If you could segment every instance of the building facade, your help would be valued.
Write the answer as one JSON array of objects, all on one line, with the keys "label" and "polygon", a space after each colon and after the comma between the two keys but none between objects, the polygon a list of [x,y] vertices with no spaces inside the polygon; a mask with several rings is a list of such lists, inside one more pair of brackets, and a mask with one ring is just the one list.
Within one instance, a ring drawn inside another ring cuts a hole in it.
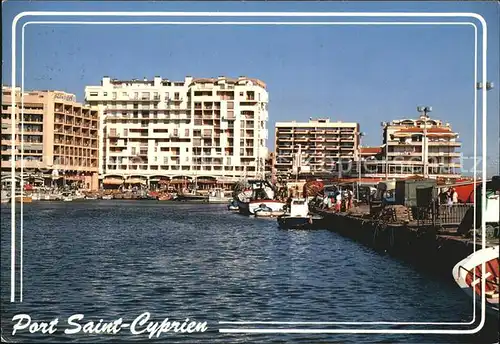
[{"label": "building facade", "polygon": [[380,151],[374,156],[364,162],[364,176],[391,178],[405,178],[417,175],[430,178],[456,179],[461,176],[460,170],[461,166],[459,159],[461,154],[457,151],[461,146],[457,133],[453,132],[449,123],[444,123],[440,120],[430,118],[426,113],[416,119],[408,119],[396,120],[389,123],[382,123],[383,129],[383,144]]},{"label": "building facade", "polygon": [[276,174],[283,177],[296,178],[309,175],[314,176],[327,175],[331,176],[343,173],[351,173],[350,169],[357,168],[353,162],[358,160],[358,150],[360,135],[358,123],[332,122],[328,119],[312,119],[307,122],[277,122],[275,132]]},{"label": "building facade", "polygon": [[[22,94],[19,88],[2,87],[2,108],[1,165],[2,175],[10,175],[13,163],[16,171],[31,179],[45,180],[44,185],[62,182],[69,183],[77,182],[82,187],[90,190],[98,188],[98,111],[77,102],[75,95],[57,91],[33,91]],[[18,110],[13,111],[12,106],[13,96]],[[13,122],[12,117],[14,111],[18,120]],[[12,136],[12,128],[15,124],[15,137]]]},{"label": "building facade", "polygon": [[224,77],[212,78],[195,78],[187,76],[183,81],[171,81],[157,76],[152,80],[118,80],[104,77],[100,86],[88,86],[85,90],[86,102],[104,111],[101,121],[101,134],[99,171],[105,183],[107,179],[139,179],[147,183],[156,181],[160,178],[210,178],[235,181],[241,178],[263,177],[265,165],[268,115],[267,107],[268,95],[265,84],[260,80],[244,77],[233,79]]}]

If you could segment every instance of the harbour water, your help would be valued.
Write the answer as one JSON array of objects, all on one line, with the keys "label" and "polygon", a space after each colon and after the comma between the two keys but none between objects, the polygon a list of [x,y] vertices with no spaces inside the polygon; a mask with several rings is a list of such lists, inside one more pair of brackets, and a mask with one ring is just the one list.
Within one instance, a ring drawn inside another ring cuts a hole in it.
[{"label": "harbour water", "polygon": [[[207,205],[146,201],[43,202],[24,205],[24,282],[23,303],[10,303],[10,205],[1,205],[1,262],[2,338],[15,342],[84,342],[143,341],[177,343],[249,342],[408,343],[492,343],[497,341],[496,324],[489,322],[478,335],[346,334],[221,334],[220,328],[321,328],[340,329],[382,328],[404,329],[401,325],[276,325],[255,324],[243,325],[219,324],[220,321],[325,322],[452,322],[469,321],[472,316],[472,301],[447,276],[441,277],[429,275],[382,253],[378,253],[328,230],[308,231],[286,231],[277,229],[276,220],[251,218],[228,212],[225,205]],[[207,322],[207,332],[186,334],[168,332],[150,340],[146,334],[134,335],[124,329],[115,335],[64,334],[64,320],[74,314],[84,314],[86,321],[112,321],[122,317],[128,324],[145,311],[151,313],[151,320],[161,322],[166,318],[183,322],[185,318],[200,322]],[[22,313],[29,314],[34,321],[50,321],[56,318],[62,319],[58,331],[51,335],[21,331],[12,336],[13,316]],[[463,326],[444,325],[436,328],[465,328]],[[421,325],[412,328],[423,329],[432,327]]]}]

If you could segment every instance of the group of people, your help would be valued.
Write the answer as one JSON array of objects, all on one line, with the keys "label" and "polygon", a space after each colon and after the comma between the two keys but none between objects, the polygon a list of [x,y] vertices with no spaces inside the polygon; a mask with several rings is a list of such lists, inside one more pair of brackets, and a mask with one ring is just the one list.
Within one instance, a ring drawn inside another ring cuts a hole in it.
[{"label": "group of people", "polygon": [[324,209],[333,210],[336,212],[343,212],[348,210],[353,207],[354,195],[352,190],[345,190],[343,191],[337,191],[334,193],[330,193],[323,196],[318,196],[318,201],[322,201],[321,202],[320,208]]},{"label": "group of people", "polygon": [[441,204],[445,204],[449,206],[450,207],[458,203],[458,193],[454,188],[450,188],[446,191],[441,192],[439,199],[440,203]]}]

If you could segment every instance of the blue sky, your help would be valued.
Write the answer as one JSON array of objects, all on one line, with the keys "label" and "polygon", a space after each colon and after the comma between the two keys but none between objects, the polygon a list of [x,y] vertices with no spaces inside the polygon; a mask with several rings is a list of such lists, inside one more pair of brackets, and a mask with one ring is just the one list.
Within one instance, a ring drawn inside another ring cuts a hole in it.
[{"label": "blue sky", "polygon": [[[270,95],[269,112],[269,148],[274,148],[274,122],[290,120],[306,121],[311,117],[328,117],[334,120],[359,122],[365,135],[363,145],[378,145],[382,141],[381,121],[417,116],[416,105],[429,105],[434,108],[431,115],[450,123],[460,134],[463,154],[469,155],[473,153],[474,33],[470,26],[262,26],[209,26],[205,25],[159,26],[121,26],[44,24],[27,26],[25,34],[25,88],[30,89],[56,89],[74,93],[82,101],[85,85],[98,85],[103,75],[121,79],[161,76],[173,80],[182,80],[186,74],[197,77],[234,76],[244,75],[259,78],[267,83]],[[387,2],[269,3],[209,2],[155,2],[55,2],[31,3],[11,0],[3,4],[3,84],[11,84],[11,21],[21,11],[284,11],[421,12],[474,12],[482,15],[488,23],[488,78],[498,86],[488,94],[488,151],[490,172],[497,171],[499,150],[499,24],[500,12],[498,3],[492,2]],[[97,20],[93,18],[38,17],[30,20]],[[330,19],[305,18],[301,21],[326,21]],[[362,17],[336,20],[367,21]],[[291,21],[295,19],[270,18],[265,20]],[[465,168],[471,168],[471,160],[465,160]],[[256,18],[234,20],[263,21]],[[206,20],[202,18],[190,18],[194,21]],[[436,21],[450,21],[444,17]],[[20,58],[17,69],[20,76]],[[98,20],[118,19],[105,17]],[[149,20],[163,20],[156,17]]]}]

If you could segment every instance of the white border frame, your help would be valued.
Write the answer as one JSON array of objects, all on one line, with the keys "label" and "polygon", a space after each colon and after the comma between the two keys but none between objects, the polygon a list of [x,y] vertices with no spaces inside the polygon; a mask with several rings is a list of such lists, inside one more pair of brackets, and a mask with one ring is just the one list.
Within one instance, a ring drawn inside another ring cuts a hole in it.
[{"label": "white border frame", "polygon": [[[392,17],[445,17],[474,18],[480,21],[482,26],[482,73],[483,85],[486,81],[487,39],[487,23],[481,15],[474,13],[424,13],[418,12],[412,13],[390,12],[245,12],[193,12],[60,12],[35,11],[19,13],[14,19],[12,25],[12,88],[15,89],[16,81],[16,34],[17,24],[20,19],[27,16],[100,16],[149,17],[200,17],[204,16],[213,17]],[[22,93],[24,89],[24,30],[27,25],[36,23],[55,24],[61,23],[70,24],[112,25],[121,24],[165,24],[192,25],[196,24],[209,25],[342,25],[424,25],[440,24],[445,25],[472,25],[475,30],[475,72],[474,95],[475,109],[474,126],[477,130],[477,92],[476,88],[477,76],[477,26],[471,22],[353,22],[349,23],[341,22],[266,22],[99,22],[61,22],[47,21],[45,22],[26,22],[22,28]],[[222,333],[403,333],[468,334],[476,333],[484,326],[485,318],[484,276],[483,275],[481,306],[482,306],[481,321],[477,328],[466,330],[383,330],[315,329],[218,329]],[[403,323],[387,322],[226,322],[219,321],[219,324],[308,324],[314,325],[341,324],[391,324],[396,325],[451,324],[470,325],[475,321],[475,311],[471,323],[419,323],[407,322]],[[15,182],[11,187],[12,192],[11,221],[12,228],[11,245],[11,302],[15,302]],[[482,185],[482,201],[485,202],[486,170],[486,146],[487,90],[483,87],[482,92],[483,138]],[[14,118],[12,129],[12,178],[15,178],[15,143],[16,127]],[[21,239],[20,298],[22,303],[22,275],[23,203],[21,199]],[[474,156],[477,160],[477,134],[475,129],[474,140]],[[13,116],[16,114],[16,98],[14,95],[12,102]],[[483,231],[482,236],[482,246],[485,246],[485,235]],[[474,182],[476,182],[476,167],[474,163]],[[485,226],[485,218],[482,217],[481,226]],[[21,158],[23,145],[21,132]],[[23,121],[21,116],[21,129],[23,126]],[[21,160],[21,171],[23,167],[23,160]],[[21,97],[22,105],[24,99]]]}]

